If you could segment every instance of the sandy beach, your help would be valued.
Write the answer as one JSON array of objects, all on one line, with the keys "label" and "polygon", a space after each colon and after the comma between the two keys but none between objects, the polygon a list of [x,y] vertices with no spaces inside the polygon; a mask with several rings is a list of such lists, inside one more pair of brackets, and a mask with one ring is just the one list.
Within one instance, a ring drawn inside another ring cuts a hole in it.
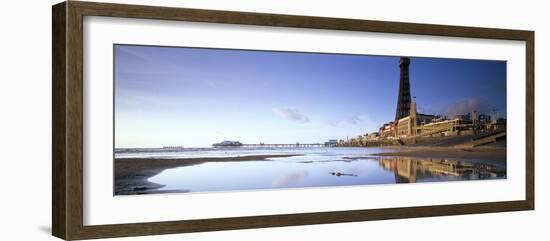
[{"label": "sandy beach", "polygon": [[[207,162],[249,161],[256,161],[267,160],[267,158],[287,157],[296,156],[298,154],[280,154],[276,155],[256,155],[232,157],[219,157],[197,158],[168,159],[148,158],[131,158],[115,159],[114,163],[115,189],[115,195],[143,194],[162,193],[164,192],[157,190],[164,186],[154,183],[148,182],[147,179],[159,173],[164,170],[177,167],[195,165]],[[177,192],[186,192],[186,190],[180,190]],[[174,193],[174,190],[169,191]]]},{"label": "sandy beach", "polygon": [[[214,157],[192,158],[167,159],[151,158],[121,158],[115,159],[115,195],[150,194],[167,192],[159,189],[164,186],[147,181],[149,178],[158,174],[164,170],[178,167],[196,165],[208,162],[239,162],[268,160],[268,158],[285,157],[297,156],[302,154],[274,154],[270,155],[253,155],[229,157]],[[409,157],[415,159],[420,159],[424,158],[429,159],[466,159],[470,161],[482,160],[486,162],[501,165],[506,163],[506,149],[501,147],[493,147],[495,146],[468,148],[450,147],[418,146],[410,147],[395,147],[384,147],[381,152],[370,154],[365,157]],[[180,192],[187,192],[190,190],[170,190],[169,193]]]},{"label": "sandy beach", "polygon": [[469,148],[447,147],[390,147],[387,152],[372,154],[375,156],[398,156],[405,157],[428,158],[454,158],[477,159],[485,159],[504,162],[506,161],[506,148],[494,147],[481,147]]}]

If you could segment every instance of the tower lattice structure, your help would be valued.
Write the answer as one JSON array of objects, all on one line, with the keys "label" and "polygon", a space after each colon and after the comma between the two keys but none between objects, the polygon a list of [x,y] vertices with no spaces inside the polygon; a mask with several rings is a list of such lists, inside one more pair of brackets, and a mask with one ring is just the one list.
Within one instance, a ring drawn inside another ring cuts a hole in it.
[{"label": "tower lattice structure", "polygon": [[398,93],[396,112],[395,119],[396,122],[402,118],[410,115],[411,101],[410,85],[409,76],[409,72],[410,58],[402,57],[399,62],[400,72],[399,88]]}]

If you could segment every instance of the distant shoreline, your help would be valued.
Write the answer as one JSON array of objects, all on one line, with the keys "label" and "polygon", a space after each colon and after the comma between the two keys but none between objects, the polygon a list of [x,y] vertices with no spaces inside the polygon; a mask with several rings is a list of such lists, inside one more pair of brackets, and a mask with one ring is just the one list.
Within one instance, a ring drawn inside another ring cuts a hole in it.
[{"label": "distant shoreline", "polygon": [[[301,154],[275,154],[271,155],[252,155],[232,157],[215,157],[193,158],[164,159],[156,158],[116,158],[114,161],[115,195],[145,194],[158,193],[164,193],[158,190],[164,186],[154,183],[148,182],[147,179],[159,173],[164,170],[177,167],[195,165],[207,162],[219,162],[242,161],[267,161],[267,158],[273,158],[299,156]],[[181,190],[178,192],[186,192],[186,190]],[[170,191],[174,193],[179,191]]]}]

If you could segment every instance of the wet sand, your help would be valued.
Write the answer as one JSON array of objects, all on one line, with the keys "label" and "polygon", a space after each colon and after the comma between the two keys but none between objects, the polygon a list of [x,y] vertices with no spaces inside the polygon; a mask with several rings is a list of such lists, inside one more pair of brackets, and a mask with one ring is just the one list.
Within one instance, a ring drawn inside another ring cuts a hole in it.
[{"label": "wet sand", "polygon": [[506,162],[506,148],[494,147],[457,148],[456,147],[395,147],[391,148],[387,148],[387,152],[373,154],[373,156],[392,156],[405,157],[428,158],[436,158],[481,159],[503,162]]},{"label": "wet sand", "polygon": [[[258,155],[231,157],[191,158],[169,159],[143,158],[131,158],[115,159],[114,166],[115,174],[115,195],[123,195],[142,194],[187,192],[190,190],[172,190],[166,191],[158,190],[164,186],[159,184],[146,181],[147,179],[167,169],[200,164],[207,162],[255,161],[270,161],[266,158],[286,157],[297,156],[300,154],[281,154],[279,155]],[[466,159],[470,161],[481,161],[501,165],[506,163],[506,148],[496,147],[481,147],[469,148],[447,147],[419,146],[413,147],[389,147],[383,148],[383,152],[368,155],[370,158],[375,157],[408,157],[416,159],[434,159],[438,158],[447,159]]]},{"label": "wet sand", "polygon": [[[115,191],[115,195],[145,194],[160,193],[164,193],[164,191],[157,190],[164,186],[154,183],[148,182],[147,179],[159,173],[164,170],[177,167],[201,164],[207,162],[249,161],[268,161],[267,158],[287,157],[298,156],[298,154],[280,154],[278,155],[258,155],[231,157],[190,158],[172,159],[138,158],[131,158],[115,159],[114,163]],[[186,192],[189,190],[170,190],[169,193],[178,192]]]}]

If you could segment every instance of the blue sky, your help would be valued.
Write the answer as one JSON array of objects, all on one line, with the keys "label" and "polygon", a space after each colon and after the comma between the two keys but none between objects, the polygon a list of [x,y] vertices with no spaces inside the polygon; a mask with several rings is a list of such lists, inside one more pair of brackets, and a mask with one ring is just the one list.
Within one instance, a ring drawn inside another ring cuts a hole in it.
[{"label": "blue sky", "polygon": [[[116,148],[131,147],[160,147],[170,145],[190,147],[207,147],[224,140],[236,140],[246,143],[312,143],[355,136],[368,132],[376,131],[380,125],[394,119],[399,79],[398,57],[235,50],[115,45],[115,144]],[[411,58],[410,72],[411,92],[416,98],[419,111],[423,113],[449,115],[469,112],[474,109],[484,112],[495,110],[501,116],[505,116],[506,102],[506,63],[501,61],[440,59],[436,58]]]}]

